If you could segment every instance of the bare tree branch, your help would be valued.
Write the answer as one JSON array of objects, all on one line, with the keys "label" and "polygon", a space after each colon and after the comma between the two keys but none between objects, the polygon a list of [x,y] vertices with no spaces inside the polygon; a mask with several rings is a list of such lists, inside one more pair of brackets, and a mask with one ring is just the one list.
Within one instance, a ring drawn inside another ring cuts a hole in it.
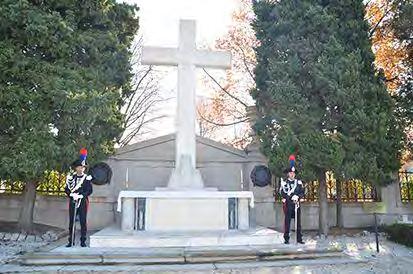
[{"label": "bare tree branch", "polygon": [[139,97],[136,99],[139,100],[140,99],[140,95],[141,96],[145,93],[138,93],[137,91],[139,90],[140,86],[142,83],[146,78],[152,70],[152,68],[150,67],[145,71],[143,76],[139,78],[138,82],[134,85],[135,87],[126,109],[125,112],[128,113],[130,109],[131,105],[134,100],[134,96],[135,98],[136,94],[139,94]]},{"label": "bare tree branch", "polygon": [[246,122],[250,119],[248,118],[244,118],[244,119],[229,123],[219,123],[212,121],[205,117],[198,111],[198,114],[201,119],[207,122],[216,126],[224,127],[227,126],[231,126],[242,123]]},{"label": "bare tree branch", "polygon": [[135,138],[141,134],[145,126],[165,117],[165,115],[154,115],[156,110],[156,106],[169,99],[162,98],[159,92],[159,76],[153,68],[152,66],[144,66],[140,64],[142,55],[142,48],[143,40],[141,36],[133,46],[132,50],[133,54],[131,62],[134,74],[132,81],[133,92],[125,99],[123,111],[125,115],[123,122],[123,124],[125,131],[118,141],[120,146],[125,146],[132,142]]},{"label": "bare tree branch", "polygon": [[145,116],[148,112],[155,104],[165,100],[154,100],[152,101],[146,105],[144,109],[138,114],[133,117],[132,118],[128,126],[130,127],[131,126],[137,121],[141,118]]},{"label": "bare tree branch", "polygon": [[379,27],[380,25],[386,17],[394,8],[394,6],[400,1],[395,1],[393,2],[391,1],[386,4],[386,10],[383,15],[375,25],[370,31],[369,34],[369,38],[371,38]]},{"label": "bare tree branch", "polygon": [[143,132],[142,131],[143,126],[154,122],[158,120],[162,119],[166,117],[166,115],[159,115],[161,116],[157,116],[150,119],[145,120],[141,123],[134,129],[125,137],[124,138],[121,143],[121,146],[124,146],[130,143],[133,139],[139,135],[147,133],[149,133],[149,131]]},{"label": "bare tree branch", "polygon": [[242,56],[242,60],[244,64],[246,70],[251,78],[252,79],[254,80],[254,75],[250,69],[247,63],[247,60],[245,52],[241,46],[237,44],[237,45],[241,52]]},{"label": "bare tree branch", "polygon": [[401,76],[399,75],[396,76],[389,79],[385,79],[385,82],[392,82],[396,80]]},{"label": "bare tree branch", "polygon": [[233,99],[240,103],[246,107],[248,107],[248,105],[240,99],[228,92],[225,88],[221,86],[215,78],[207,72],[205,68],[203,68],[203,70],[218,87],[225,93]]},{"label": "bare tree branch", "polygon": [[[125,123],[128,123],[131,117],[136,113],[138,113],[143,107],[144,109],[147,104],[148,100],[152,98],[157,96],[158,92],[158,90],[156,89],[150,89],[148,87],[149,83],[147,83],[143,89],[143,91],[139,97],[139,100],[135,100],[133,104],[131,109],[128,112],[129,116],[125,119]],[[138,92],[140,91],[135,91]],[[142,97],[143,94],[143,99]]]}]

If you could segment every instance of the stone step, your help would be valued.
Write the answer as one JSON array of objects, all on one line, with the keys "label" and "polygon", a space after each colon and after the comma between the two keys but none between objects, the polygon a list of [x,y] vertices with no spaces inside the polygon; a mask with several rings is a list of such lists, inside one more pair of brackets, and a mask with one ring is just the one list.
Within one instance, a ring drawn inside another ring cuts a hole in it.
[{"label": "stone step", "polygon": [[[287,273],[284,267],[292,267],[296,266],[305,267],[328,265],[353,264],[362,266],[370,261],[363,259],[356,259],[349,257],[340,257],[338,258],[329,258],[293,260],[261,261],[231,262],[187,264],[124,264],[109,265],[111,264],[91,265],[86,264],[80,265],[27,265],[7,264],[0,267],[0,273],[61,273],[88,273],[92,272],[97,273],[162,273],[253,273],[258,273],[260,268],[264,268],[263,273]],[[294,272],[300,273],[305,271],[298,271],[300,270]]]},{"label": "stone step", "polygon": [[118,250],[85,248],[72,251],[70,248],[68,252],[41,252],[29,254],[22,257],[19,262],[23,265],[125,265],[147,265],[170,264],[187,264],[210,263],[244,262],[269,261],[311,260],[334,258],[346,258],[347,256],[341,250],[335,249],[276,248],[262,247],[242,247],[227,249],[209,247],[206,249],[170,249],[166,248],[162,249],[130,249]]},{"label": "stone step", "polygon": [[240,245],[244,246],[257,245],[271,245],[278,244],[283,242],[282,233],[269,229],[261,227],[243,231],[242,230],[228,231],[174,232],[170,232],[166,233],[162,232],[138,231],[123,231],[116,227],[108,227],[90,236],[90,246],[104,248],[133,248],[137,247],[146,248],[150,248],[161,247],[165,248],[176,247],[196,247],[219,246],[229,246]]}]

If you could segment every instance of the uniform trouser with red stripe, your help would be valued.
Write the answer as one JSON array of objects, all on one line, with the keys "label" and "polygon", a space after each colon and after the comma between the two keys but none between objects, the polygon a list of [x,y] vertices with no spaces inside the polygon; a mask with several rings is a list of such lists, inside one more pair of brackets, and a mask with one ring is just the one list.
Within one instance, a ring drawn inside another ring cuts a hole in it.
[{"label": "uniform trouser with red stripe", "polygon": [[[287,203],[283,203],[284,219],[284,239],[289,242],[290,237],[289,235],[290,233],[291,220],[295,218],[295,207],[294,203],[290,203],[286,202]],[[301,208],[299,207],[297,211],[297,232],[296,230],[297,236],[297,241],[300,242],[302,241],[301,224]]]},{"label": "uniform trouser with red stripe", "polygon": [[[80,240],[83,244],[86,240],[87,226],[87,222],[88,200],[83,198],[80,204],[79,208],[77,208],[77,213],[79,217],[80,224],[81,230],[81,235]],[[71,198],[69,202],[69,243],[73,242],[72,241],[72,234],[75,206],[74,200]]]}]

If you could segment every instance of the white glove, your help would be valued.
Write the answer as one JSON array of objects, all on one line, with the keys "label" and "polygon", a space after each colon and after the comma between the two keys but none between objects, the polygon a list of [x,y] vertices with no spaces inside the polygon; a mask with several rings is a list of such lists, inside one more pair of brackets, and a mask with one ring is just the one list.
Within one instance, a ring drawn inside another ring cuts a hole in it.
[{"label": "white glove", "polygon": [[282,198],[282,203],[286,203],[286,199],[284,198]]},{"label": "white glove", "polygon": [[292,197],[292,201],[296,203],[299,199],[299,196],[297,195],[293,195]]},{"label": "white glove", "polygon": [[71,192],[70,196],[73,197],[74,200],[77,200],[83,198],[83,195],[82,194],[72,193]]}]

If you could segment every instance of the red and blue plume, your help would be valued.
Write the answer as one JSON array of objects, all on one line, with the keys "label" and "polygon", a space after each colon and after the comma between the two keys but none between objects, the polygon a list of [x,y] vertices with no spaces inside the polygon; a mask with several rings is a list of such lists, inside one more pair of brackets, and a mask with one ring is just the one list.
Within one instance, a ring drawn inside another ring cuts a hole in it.
[{"label": "red and blue plume", "polygon": [[85,161],[86,163],[87,154],[87,150],[86,148],[82,148],[80,151],[80,159],[84,165]]},{"label": "red and blue plume", "polygon": [[289,156],[289,159],[290,169],[294,168],[295,170],[295,162],[296,158],[295,160],[295,154],[294,156],[293,154]]}]

